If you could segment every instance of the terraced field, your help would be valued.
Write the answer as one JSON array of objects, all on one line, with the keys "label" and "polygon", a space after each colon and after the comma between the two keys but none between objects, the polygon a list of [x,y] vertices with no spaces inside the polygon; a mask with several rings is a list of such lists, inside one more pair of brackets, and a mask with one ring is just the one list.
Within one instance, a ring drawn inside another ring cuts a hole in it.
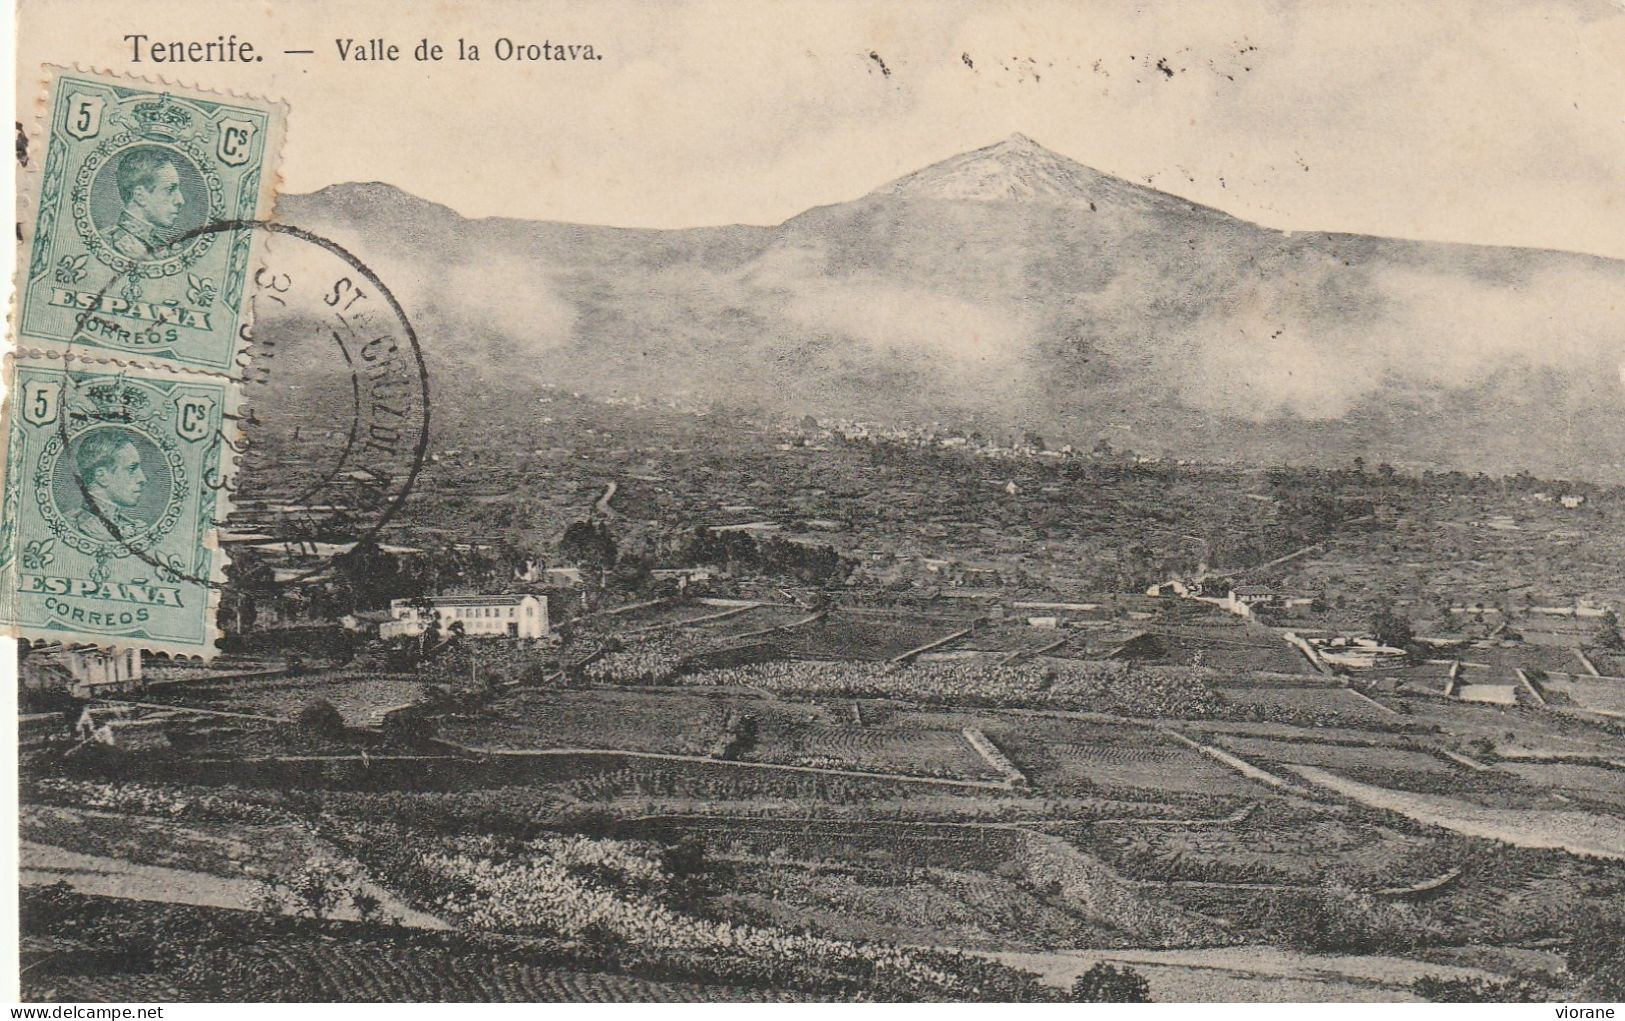
[{"label": "terraced field", "polygon": [[1377,701],[1401,709],[1406,723],[1437,728],[1463,741],[1482,739],[1491,742],[1501,754],[1577,754],[1618,757],[1620,741],[1593,725],[1527,706],[1503,707],[1463,704],[1450,699],[1431,695],[1398,696],[1376,695]]},{"label": "terraced field", "polygon": [[498,700],[478,714],[442,717],[439,730],[440,737],[473,747],[512,750],[556,748],[603,748],[672,753],[691,753],[703,750],[720,731],[727,708],[720,700],[682,694],[610,691],[551,691],[519,689]]},{"label": "terraced field", "polygon": [[1228,701],[1239,706],[1256,706],[1265,712],[1276,711],[1300,714],[1313,714],[1336,720],[1343,725],[1382,729],[1394,727],[1400,720],[1347,690],[1319,685],[1308,685],[1300,687],[1256,685],[1224,685],[1219,689]]},{"label": "terraced field", "polygon": [[1598,871],[1572,859],[1546,853],[1517,851],[1505,857],[1466,862],[1460,880],[1440,896],[1428,902],[1429,909],[1475,941],[1491,944],[1525,944],[1560,934],[1577,903],[1605,903],[1618,894],[1611,892]]},{"label": "terraced field", "polygon": [[1397,790],[1360,783],[1314,766],[1288,766],[1293,772],[1315,784],[1372,807],[1394,811],[1419,822],[1440,826],[1466,835],[1501,840],[1520,847],[1561,848],[1576,854],[1625,859],[1625,821],[1615,816],[1583,811],[1493,808],[1449,796]]},{"label": "terraced field", "polygon": [[137,864],[189,870],[234,879],[244,877],[247,867],[270,871],[310,858],[319,844],[306,830],[295,826],[251,826],[244,824],[179,824],[172,820],[138,815],[43,805],[24,805],[19,813],[19,834],[23,841],[73,850],[78,853],[120,859]]},{"label": "terraced field", "polygon": [[1082,922],[1076,915],[1048,902],[1014,879],[977,871],[935,868],[902,873],[884,867],[766,863],[736,864],[727,902],[761,914],[779,924],[795,926],[811,918],[832,935],[856,939],[879,939],[912,944],[937,942],[960,947],[1039,946],[1101,941],[1108,934]]},{"label": "terraced field", "polygon": [[1200,665],[1223,671],[1239,673],[1266,671],[1279,673],[1313,675],[1317,672],[1302,655],[1272,633],[1246,626],[1216,625],[1211,627],[1153,628],[1135,647],[1143,647],[1145,661],[1189,665]]},{"label": "terraced field", "polygon": [[1083,634],[1073,629],[1045,628],[1019,624],[979,627],[973,633],[951,643],[944,648],[951,650],[977,651],[1008,655],[1019,652],[1031,652],[1062,642],[1083,644]]},{"label": "terraced field", "polygon": [[423,680],[413,675],[339,673],[310,677],[283,677],[260,680],[253,679],[212,684],[186,684],[164,689],[163,701],[206,708],[292,719],[314,699],[323,699],[334,705],[351,727],[377,726],[384,711],[419,700],[426,686]]},{"label": "terraced field", "polygon": [[[893,801],[919,793],[918,782],[760,768],[719,761],[654,761],[595,756],[551,758],[533,773],[555,782],[569,780],[565,788],[572,796],[590,802],[612,802],[630,798],[678,800],[684,804],[727,805],[766,800],[777,804],[803,802],[862,804],[878,801]],[[978,791],[979,795],[996,797],[1004,793],[993,786]]]},{"label": "terraced field", "polygon": [[[682,601],[644,607],[588,619],[584,624],[595,629],[609,628],[616,632],[623,633],[647,628],[681,624],[721,614],[742,608],[723,605],[714,605],[696,601]],[[747,609],[742,616],[756,611]]]},{"label": "terraced field", "polygon": [[[308,939],[250,944],[233,963],[252,977],[255,998],[279,999],[287,996],[346,1002],[539,1002],[626,1003],[779,1002],[805,999],[792,992],[647,980],[629,976],[562,969],[523,961],[451,953],[435,948],[376,942],[317,940]],[[209,995],[207,991],[180,984],[165,974],[45,974],[25,978],[25,1000],[70,999],[85,1002],[137,1002],[190,1000]]]},{"label": "terraced field", "polygon": [[96,974],[61,974],[45,971],[23,975],[20,998],[24,1002],[68,1001],[84,1003],[135,1003],[180,1002],[192,998],[171,980],[161,975],[101,972]]},{"label": "terraced field", "polygon": [[[1268,804],[1239,824],[1212,826],[1101,829],[1090,835],[1090,848],[1129,877],[1159,882],[1266,883],[1319,887],[1332,868],[1361,889],[1385,888],[1433,878],[1450,868],[1449,850],[1434,840],[1382,827],[1313,814],[1293,814]],[[1305,846],[1319,849],[1320,855],[1306,857],[1302,852]]]},{"label": "terraced field", "polygon": [[257,946],[251,960],[264,970],[262,981],[274,989],[278,977],[299,978],[326,999],[366,1002],[700,1002],[779,999],[782,992],[770,996],[745,989],[652,981],[626,976],[563,970],[522,961],[482,960],[463,954],[454,955],[436,949],[379,943],[308,941]]},{"label": "terraced field", "polygon": [[1572,676],[1567,678],[1547,680],[1544,685],[1548,692],[1566,695],[1578,707],[1595,712],[1625,718],[1625,681],[1617,678],[1591,678]]},{"label": "terraced field", "polygon": [[808,610],[798,607],[762,606],[722,619],[706,622],[693,630],[715,641],[719,645],[740,637],[777,628],[787,627],[812,615]]},{"label": "terraced field", "polygon": [[1354,773],[1366,770],[1406,773],[1448,783],[1451,778],[1462,773],[1465,767],[1451,763],[1426,751],[1392,747],[1280,741],[1223,734],[1214,740],[1218,745],[1266,767],[1271,763],[1297,763]]},{"label": "terraced field", "polygon": [[1253,793],[1256,786],[1195,751],[1152,731],[1133,732],[1133,742],[1094,742],[1039,739],[1017,732],[999,738],[1001,748],[1034,784],[1042,788],[1124,788],[1179,793],[1243,797]]},{"label": "terraced field", "polygon": [[710,851],[720,854],[746,854],[761,858],[890,866],[908,869],[940,868],[962,870],[989,870],[1013,859],[1018,845],[1017,834],[1002,827],[924,823],[897,823],[875,820],[848,822],[803,818],[758,820],[732,817],[696,818],[662,821],[663,826],[704,841]]},{"label": "terraced field", "polygon": [[1409,983],[1425,974],[1493,978],[1480,970],[1423,962],[1395,956],[1338,954],[1324,955],[1257,946],[1165,951],[1079,950],[1039,954],[1019,953],[999,954],[999,960],[1040,973],[1046,981],[1063,988],[1099,961],[1128,966],[1147,976],[1154,1001],[1163,1002],[1219,1001],[1224,1002],[1418,1002]]},{"label": "terraced field", "polygon": [[951,634],[960,628],[950,624],[832,616],[814,623],[775,635],[774,640],[785,656],[796,658],[828,660],[886,660]]},{"label": "terraced field", "polygon": [[1576,802],[1589,802],[1601,807],[1608,807],[1619,813],[1625,814],[1625,769],[1570,763],[1554,763],[1503,761],[1496,767],[1502,771],[1511,774],[1531,784],[1560,793]]},{"label": "terraced field", "polygon": [[755,761],[994,781],[1002,778],[972,748],[958,730],[886,729],[851,725],[796,724],[767,719],[761,727],[756,747],[747,756]]}]

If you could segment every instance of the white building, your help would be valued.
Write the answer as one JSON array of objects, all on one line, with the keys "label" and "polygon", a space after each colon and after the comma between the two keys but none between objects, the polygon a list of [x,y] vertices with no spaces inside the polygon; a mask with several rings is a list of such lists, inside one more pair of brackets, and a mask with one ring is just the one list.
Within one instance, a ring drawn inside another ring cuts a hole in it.
[{"label": "white building", "polygon": [[548,634],[550,630],[546,598],[531,594],[502,595],[437,596],[428,598],[426,611],[423,601],[398,599],[391,602],[391,620],[380,625],[380,637],[385,639],[422,634],[436,618],[442,631],[449,629],[453,623],[460,622],[465,635],[473,637],[497,636],[527,638],[541,638]]},{"label": "white building", "polygon": [[63,648],[54,660],[67,670],[73,679],[71,689],[74,696],[80,698],[94,698],[107,693],[123,693],[141,689],[143,672],[141,650],[133,648],[123,649],[103,649],[89,646]]}]

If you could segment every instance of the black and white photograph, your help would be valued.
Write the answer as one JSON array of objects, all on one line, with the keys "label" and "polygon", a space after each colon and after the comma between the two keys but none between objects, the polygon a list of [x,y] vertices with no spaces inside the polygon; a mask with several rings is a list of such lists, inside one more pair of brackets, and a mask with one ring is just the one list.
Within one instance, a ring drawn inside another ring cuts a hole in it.
[{"label": "black and white photograph", "polygon": [[0,498],[0,623],[16,694],[6,997],[28,1005],[640,1003],[1315,1004],[1523,1004],[1557,1018],[1617,1018],[1625,981],[1625,12],[1621,0],[1076,0],[731,0],[390,3],[375,0],[15,0],[16,234]]}]

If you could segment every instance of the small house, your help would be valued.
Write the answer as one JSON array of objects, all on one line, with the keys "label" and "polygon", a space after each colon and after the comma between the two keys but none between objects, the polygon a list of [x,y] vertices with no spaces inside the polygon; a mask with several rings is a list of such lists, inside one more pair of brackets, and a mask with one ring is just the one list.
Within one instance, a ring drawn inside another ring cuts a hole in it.
[{"label": "small house", "polygon": [[71,690],[74,696],[80,698],[93,698],[103,694],[128,692],[141,689],[142,683],[142,651],[134,648],[112,650],[89,646],[77,647],[65,647],[56,654],[55,659],[72,677]]},{"label": "small house", "polygon": [[81,714],[74,730],[82,740],[94,742],[127,751],[145,751],[166,749],[171,747],[167,731],[175,722],[176,714],[169,712],[152,713],[132,706],[88,706]]},{"label": "small house", "polygon": [[1189,586],[1177,579],[1172,579],[1147,587],[1145,595],[1152,597],[1188,597],[1192,591]]}]

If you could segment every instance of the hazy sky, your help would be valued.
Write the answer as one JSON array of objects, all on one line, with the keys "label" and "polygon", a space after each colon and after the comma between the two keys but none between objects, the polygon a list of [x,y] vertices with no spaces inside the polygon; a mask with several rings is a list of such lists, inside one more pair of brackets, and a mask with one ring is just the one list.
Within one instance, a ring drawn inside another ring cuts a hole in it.
[{"label": "hazy sky", "polygon": [[[850,199],[923,164],[1021,132],[1080,162],[1275,226],[1559,248],[1625,257],[1625,4],[1618,0],[1415,3],[1047,3],[861,2],[749,3],[289,2],[22,1],[20,78],[26,84],[41,61],[76,63],[283,96],[293,109],[282,174],[293,193],[347,180],[384,180],[470,215],[503,215],[634,226],[779,222],[811,206]],[[162,39],[211,39],[222,32],[251,40],[266,59],[255,64],[131,65],[126,32]],[[334,38],[383,36],[409,52],[425,34],[454,50],[458,36],[481,46],[480,63],[340,64]],[[605,58],[596,62],[498,63],[491,46],[502,35],[517,42],[592,43]]]}]

